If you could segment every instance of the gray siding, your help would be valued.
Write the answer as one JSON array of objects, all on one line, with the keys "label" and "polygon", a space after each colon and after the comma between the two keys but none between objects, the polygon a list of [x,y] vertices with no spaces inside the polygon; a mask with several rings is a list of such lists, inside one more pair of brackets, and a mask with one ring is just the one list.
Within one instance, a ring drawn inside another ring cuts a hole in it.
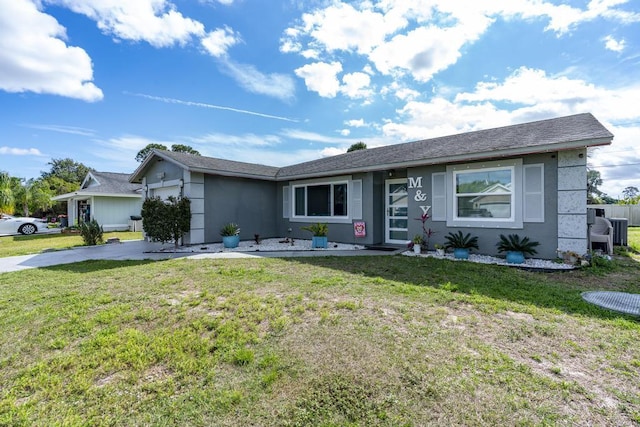
[{"label": "gray siding", "polygon": [[241,240],[252,240],[255,234],[260,234],[261,238],[278,237],[278,228],[273,214],[278,211],[277,203],[278,199],[277,192],[277,184],[274,182],[206,175],[204,188],[205,218],[205,242],[220,242],[222,239],[218,232],[225,223],[234,222],[240,225],[241,231]]},{"label": "gray siding", "polygon": [[[327,222],[329,227],[328,241],[366,245],[380,243],[384,237],[382,229],[384,218],[384,214],[382,206],[384,195],[380,196],[381,180],[382,173],[369,173],[352,174],[352,180],[362,180],[362,218],[346,223],[333,223],[330,218],[318,217],[315,222]],[[291,236],[297,239],[309,239],[313,236],[309,232],[300,229],[304,226],[309,224],[313,221],[303,222],[299,220],[292,221],[287,218],[283,218],[283,188],[295,182],[286,183],[278,183],[278,205],[277,210],[278,232],[281,237]],[[356,238],[354,234],[353,221],[364,221],[366,225],[366,238]],[[349,202],[351,202],[351,195],[349,195]]]},{"label": "gray siding", "polygon": [[[428,220],[426,226],[436,231],[430,240],[430,250],[436,242],[444,245],[446,236],[450,231],[454,232],[458,230],[478,236],[479,249],[478,253],[493,255],[497,255],[496,245],[500,234],[518,234],[521,238],[526,236],[540,243],[536,257],[551,259],[556,258],[557,236],[557,153],[548,153],[550,154],[530,155],[522,158],[524,165],[544,163],[544,196],[545,202],[544,213],[545,217],[543,223],[524,223],[521,229],[486,227],[447,227],[446,221],[438,221]],[[429,196],[425,202],[415,202],[410,189],[409,206],[409,237],[422,233],[420,220],[413,220],[420,217],[421,210],[419,205],[433,205],[431,190],[431,174],[446,171],[446,165],[429,167],[413,168],[409,170],[409,176],[422,176],[423,185],[422,190]],[[452,189],[448,188],[446,192],[451,193]]]},{"label": "gray siding", "polygon": [[[150,165],[148,170],[145,175],[147,184],[153,184],[158,183],[162,181],[166,181],[177,180],[183,178],[183,169],[177,165],[164,160],[160,161],[156,160]],[[164,177],[162,179],[157,175],[164,173]]]}]

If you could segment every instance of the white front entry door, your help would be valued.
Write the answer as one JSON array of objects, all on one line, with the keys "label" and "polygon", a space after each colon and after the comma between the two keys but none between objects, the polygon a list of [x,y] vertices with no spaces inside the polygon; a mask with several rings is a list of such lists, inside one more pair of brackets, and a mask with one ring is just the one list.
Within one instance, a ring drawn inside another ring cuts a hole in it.
[{"label": "white front entry door", "polygon": [[394,179],[386,180],[385,187],[386,187],[385,196],[385,242],[395,244],[405,244],[409,241],[408,236],[408,202],[407,179],[403,178],[401,179]]}]

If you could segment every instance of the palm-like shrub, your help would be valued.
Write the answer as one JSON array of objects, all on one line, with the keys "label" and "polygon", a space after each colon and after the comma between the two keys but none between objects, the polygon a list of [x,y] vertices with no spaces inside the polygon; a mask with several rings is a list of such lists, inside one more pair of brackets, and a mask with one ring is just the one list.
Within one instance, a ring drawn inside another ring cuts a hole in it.
[{"label": "palm-like shrub", "polygon": [[220,235],[224,237],[227,237],[239,235],[240,231],[240,228],[238,224],[234,223],[226,223],[220,230]]},{"label": "palm-like shrub", "polygon": [[301,227],[302,230],[309,231],[316,237],[326,237],[328,233],[328,224],[324,223],[315,223],[313,224],[309,224],[311,225]]},{"label": "palm-like shrub", "polygon": [[507,236],[500,234],[500,240],[496,245],[499,252],[507,252],[512,251],[517,252],[521,252],[525,254],[533,255],[537,253],[535,247],[539,246],[539,242],[532,241],[527,237],[522,238],[522,240],[518,234],[510,234]]},{"label": "palm-like shrub", "polygon": [[447,236],[445,236],[446,243],[444,248],[463,249],[478,249],[478,236],[472,236],[470,233],[464,234],[459,230],[457,233],[449,232]]},{"label": "palm-like shrub", "polygon": [[103,241],[103,229],[94,218],[92,220],[88,222],[84,222],[80,224],[80,233],[82,238],[85,245],[90,246],[94,246]]}]

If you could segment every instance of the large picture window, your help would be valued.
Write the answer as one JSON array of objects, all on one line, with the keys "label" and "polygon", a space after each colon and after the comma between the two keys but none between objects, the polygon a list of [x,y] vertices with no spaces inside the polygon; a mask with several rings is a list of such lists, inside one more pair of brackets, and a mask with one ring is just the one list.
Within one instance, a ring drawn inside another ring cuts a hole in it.
[{"label": "large picture window", "polygon": [[311,184],[298,186],[294,186],[294,215],[297,217],[348,217],[348,208],[347,204],[348,196],[348,182],[337,182],[335,183]]},{"label": "large picture window", "polygon": [[454,219],[497,220],[513,221],[514,215],[514,167],[500,167],[459,171],[453,171],[454,191]]}]

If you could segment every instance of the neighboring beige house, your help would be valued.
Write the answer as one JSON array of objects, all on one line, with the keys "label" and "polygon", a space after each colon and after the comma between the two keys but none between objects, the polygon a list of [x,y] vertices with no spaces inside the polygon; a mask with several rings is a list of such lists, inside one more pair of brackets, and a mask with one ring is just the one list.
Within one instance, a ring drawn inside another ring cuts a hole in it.
[{"label": "neighboring beige house", "polygon": [[140,223],[133,221],[131,217],[140,217],[143,200],[141,184],[133,184],[129,182],[130,174],[91,171],[86,176],[79,190],[51,198],[55,201],[67,201],[68,225],[74,225],[94,219],[102,226],[105,231],[127,230],[133,228],[137,231],[141,229]]}]

